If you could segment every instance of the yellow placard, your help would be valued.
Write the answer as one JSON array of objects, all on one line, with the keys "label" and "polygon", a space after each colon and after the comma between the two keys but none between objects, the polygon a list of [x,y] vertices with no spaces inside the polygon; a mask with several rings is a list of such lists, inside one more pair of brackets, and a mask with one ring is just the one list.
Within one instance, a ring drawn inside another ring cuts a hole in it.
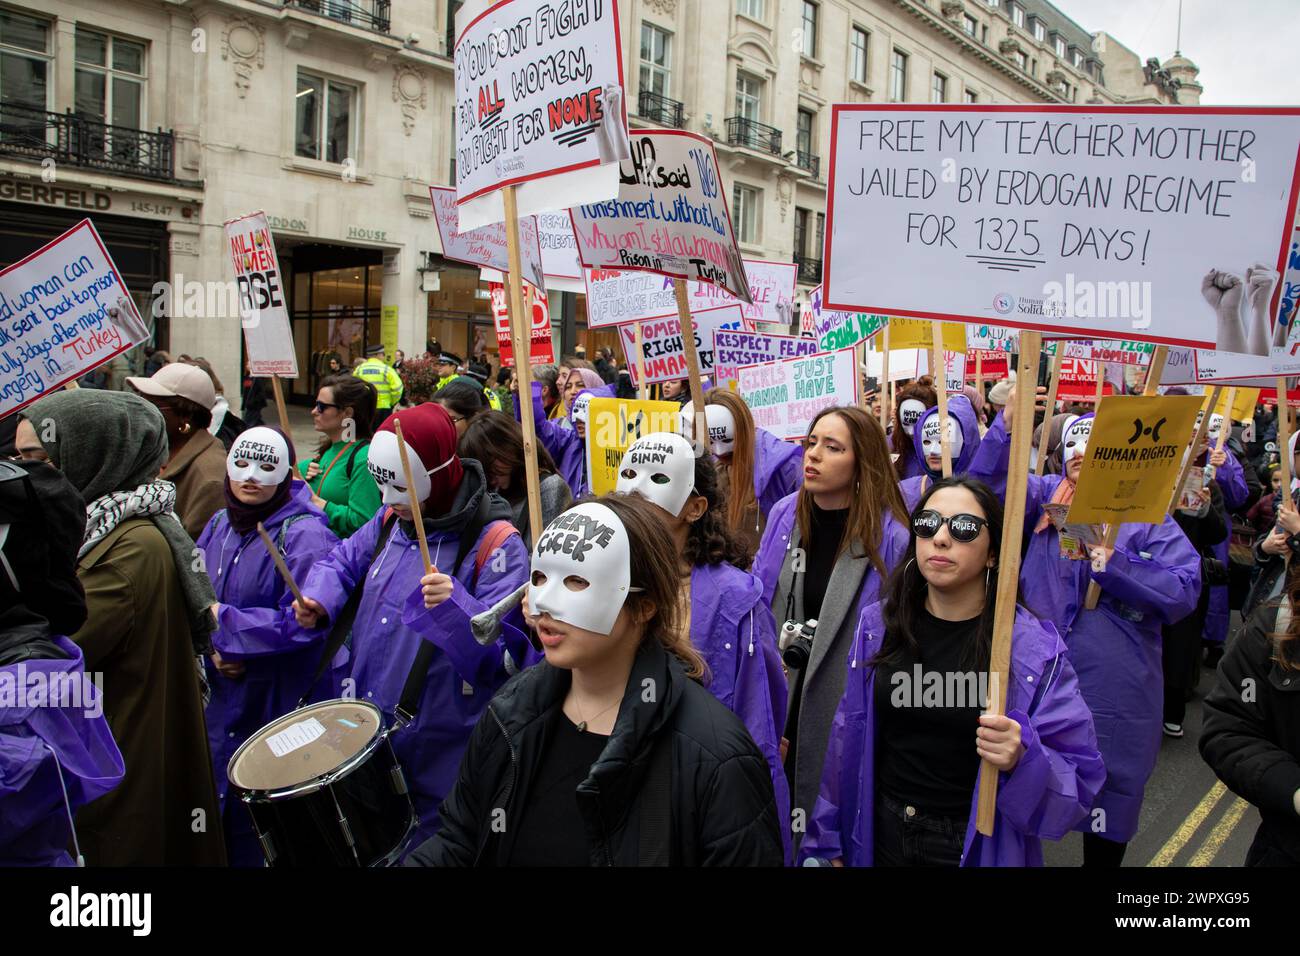
[{"label": "yellow placard", "polygon": [[[891,350],[924,348],[928,349],[932,348],[932,330],[933,324],[931,320],[891,317],[889,321]],[[960,323],[946,322],[942,324],[943,347],[945,351],[965,353],[967,348],[966,337],[966,326]]]},{"label": "yellow placard", "polygon": [[680,434],[682,406],[675,402],[605,398],[594,398],[589,402],[587,430],[587,468],[591,493],[598,496],[615,491],[621,459],[629,446],[644,435],[666,432]]},{"label": "yellow placard", "polygon": [[1067,520],[1071,525],[1124,522],[1158,524],[1164,521],[1183,460],[1183,453],[1192,435],[1203,398],[1197,396],[1108,396],[1101,404],[1087,444],[1087,451]]},{"label": "yellow placard", "polygon": [[[1247,421],[1252,419],[1258,402],[1261,389],[1257,388],[1237,388],[1233,397],[1233,403],[1231,417],[1233,421]],[[1234,390],[1229,386],[1224,385],[1218,404],[1214,410],[1214,414],[1224,414],[1226,409],[1229,395]],[[1210,386],[1206,386],[1207,390],[1204,405],[1208,405],[1212,391]]]},{"label": "yellow placard", "polygon": [[399,307],[395,305],[382,306],[381,313],[381,341],[384,346],[386,361],[390,363],[394,362],[398,345],[398,327]]}]

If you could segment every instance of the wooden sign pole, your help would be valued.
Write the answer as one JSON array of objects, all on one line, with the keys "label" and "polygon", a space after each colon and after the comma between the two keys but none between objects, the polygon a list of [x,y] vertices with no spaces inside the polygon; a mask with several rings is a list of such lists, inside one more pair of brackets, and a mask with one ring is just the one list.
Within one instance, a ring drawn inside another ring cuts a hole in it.
[{"label": "wooden sign pole", "polygon": [[695,330],[690,311],[687,286],[684,279],[674,279],[676,301],[684,351],[687,361],[691,395],[695,416],[694,434],[697,441],[704,443],[703,447],[707,448],[708,434],[705,401],[700,370],[698,353],[695,342]]},{"label": "wooden sign pole", "polygon": [[531,316],[525,315],[523,307],[523,287],[517,199],[514,186],[505,186],[502,191],[506,218],[507,247],[509,272],[506,277],[508,283],[510,327],[515,360],[523,440],[531,541],[535,543],[539,540],[543,529],[539,474],[537,460],[537,443],[531,387],[532,377],[530,358]]},{"label": "wooden sign pole", "polygon": [[1215,449],[1216,452],[1222,452],[1224,448],[1232,426],[1233,421],[1232,412],[1236,402],[1237,389],[1233,387],[1228,389],[1225,411]]},{"label": "wooden sign pole", "polygon": [[[1099,407],[1104,395],[1105,373],[1105,368],[1104,363],[1099,360],[1095,360],[1097,365],[1097,377],[1094,408],[1094,412],[1099,411]],[[1058,352],[1062,344],[1058,343]]]},{"label": "wooden sign pole", "polygon": [[1278,377],[1276,384],[1277,396],[1277,416],[1279,461],[1282,479],[1281,505],[1284,510],[1293,510],[1291,494],[1292,472],[1292,457],[1289,449],[1291,425],[1285,377]]},{"label": "wooden sign pole", "polygon": [[[1029,461],[1041,346],[1041,333],[1025,331],[1021,333],[1021,347],[1018,364],[1015,415],[1017,426],[1010,437],[1011,446],[1006,488],[1004,526],[998,565],[999,570],[989,671],[987,713],[997,715],[1005,713],[1010,664],[1012,635],[1016,613],[1029,467]],[[985,836],[993,836],[999,771],[984,760],[980,770],[977,812],[977,830]]]},{"label": "wooden sign pole", "polygon": [[425,529],[423,523],[421,505],[418,496],[412,470],[410,466],[407,448],[404,438],[400,419],[394,419],[394,429],[404,475],[407,485],[413,523],[417,533],[417,538],[425,575],[434,573],[435,569],[430,557]]},{"label": "wooden sign pole", "polygon": [[290,425],[284,396],[279,375],[273,375],[271,378],[274,397],[279,417],[281,429],[286,435],[291,434]]},{"label": "wooden sign pole", "polygon": [[978,393],[983,394],[983,389],[984,379],[982,365],[982,350],[976,350],[975,363],[975,373],[976,389]]},{"label": "wooden sign pole", "polygon": [[296,600],[300,606],[306,606],[300,590],[294,580],[278,549],[266,531],[262,522],[258,522],[256,529],[277,569]]},{"label": "wooden sign pole", "polygon": [[644,355],[642,341],[642,326],[639,321],[634,324],[634,360],[638,385],[638,399],[644,401],[648,396],[648,386],[645,380]]},{"label": "wooden sign pole", "polygon": [[938,320],[932,320],[932,333],[931,368],[938,398],[943,478],[949,478],[952,474],[952,457],[948,429],[948,395],[946,383],[946,364],[944,360],[942,336],[942,323]]},{"label": "wooden sign pole", "polygon": [[[854,346],[854,355],[859,384],[866,375],[867,363],[866,357],[867,353],[866,342],[864,341]],[[870,414],[870,405],[866,388],[861,389],[860,408]],[[883,404],[881,414],[883,426]]]},{"label": "wooden sign pole", "polygon": [[882,371],[880,384],[881,402],[881,426],[888,431],[888,422],[893,412],[893,404],[890,381],[890,328],[886,323],[883,334]]},{"label": "wooden sign pole", "polygon": [[1064,343],[1058,341],[1056,352],[1052,362],[1052,369],[1045,409],[1042,432],[1040,438],[1037,459],[1035,466],[1035,474],[1041,477],[1044,471],[1049,452],[1051,423],[1054,416],[1055,405],[1058,393],[1064,352]]},{"label": "wooden sign pole", "polygon": [[1186,483],[1189,477],[1193,462],[1197,457],[1195,453],[1208,433],[1212,411],[1216,407],[1223,390],[1223,386],[1214,386],[1207,411],[1203,414],[1200,422],[1194,434],[1187,458],[1182,467],[1177,481],[1174,488],[1173,496],[1167,511],[1172,514],[1180,505]]}]

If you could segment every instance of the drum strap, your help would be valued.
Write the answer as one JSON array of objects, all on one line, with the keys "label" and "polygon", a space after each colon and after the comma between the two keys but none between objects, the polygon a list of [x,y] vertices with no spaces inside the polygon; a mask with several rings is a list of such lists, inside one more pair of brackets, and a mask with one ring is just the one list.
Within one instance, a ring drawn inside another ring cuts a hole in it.
[{"label": "drum strap", "polygon": [[653,747],[646,779],[643,784],[639,828],[638,866],[670,866],[671,829],[671,812],[670,805],[672,732],[667,728]]}]

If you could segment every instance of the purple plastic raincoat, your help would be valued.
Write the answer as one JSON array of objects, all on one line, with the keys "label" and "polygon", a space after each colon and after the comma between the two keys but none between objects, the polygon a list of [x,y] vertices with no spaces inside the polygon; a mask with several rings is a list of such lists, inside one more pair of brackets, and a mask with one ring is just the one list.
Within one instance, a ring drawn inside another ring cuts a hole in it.
[{"label": "purple plastic raincoat", "polygon": [[766,430],[755,427],[754,479],[755,494],[761,514],[766,519],[779,501],[795,492],[803,485],[803,448],[798,444],[782,440]]},{"label": "purple plastic raincoat", "polygon": [[[1225,446],[1226,461],[1222,467],[1217,469],[1215,477],[1223,496],[1226,510],[1230,512],[1245,504],[1249,494],[1241,464],[1233,453]],[[1204,628],[1204,638],[1209,642],[1222,645],[1225,641],[1228,633],[1230,612],[1228,587],[1224,585],[1212,587]],[[1214,554],[1226,567],[1230,567],[1230,535],[1213,547]]]},{"label": "purple plastic raincoat", "polygon": [[[962,453],[952,459],[952,475],[962,475],[969,471],[981,444],[978,419],[970,401],[963,395],[951,395],[948,401],[948,416],[957,420],[963,439]],[[904,479],[899,485],[909,514],[914,510],[928,487],[942,477],[940,472],[930,472],[926,464],[922,444],[923,427],[927,420],[938,416],[939,411],[937,405],[926,410],[916,422],[913,434],[914,462],[918,469],[915,476]]]},{"label": "purple plastic raincoat", "polygon": [[[570,488],[575,501],[588,493],[590,486],[587,474],[585,439],[578,435],[570,419],[548,420],[542,406],[542,384],[534,381],[532,387],[534,424],[537,438],[552,457],[558,471]],[[616,385],[607,385],[594,389],[585,389],[577,393],[576,398],[589,392],[593,398],[616,397]],[[521,420],[521,402],[515,401],[515,420]]]}]

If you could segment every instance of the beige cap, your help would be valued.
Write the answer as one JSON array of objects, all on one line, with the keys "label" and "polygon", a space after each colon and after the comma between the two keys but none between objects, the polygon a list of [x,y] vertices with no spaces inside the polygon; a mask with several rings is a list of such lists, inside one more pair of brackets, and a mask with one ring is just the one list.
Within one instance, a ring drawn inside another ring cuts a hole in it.
[{"label": "beige cap", "polygon": [[1009,400],[1011,388],[1013,387],[1013,383],[1008,380],[1003,380],[996,383],[991,389],[988,396],[988,400],[990,404],[1001,406],[1005,406]]},{"label": "beige cap", "polygon": [[151,377],[128,377],[126,381],[143,395],[155,397],[180,397],[192,401],[210,411],[216,400],[215,390],[209,377],[203,369],[186,363],[171,363],[163,367]]}]

